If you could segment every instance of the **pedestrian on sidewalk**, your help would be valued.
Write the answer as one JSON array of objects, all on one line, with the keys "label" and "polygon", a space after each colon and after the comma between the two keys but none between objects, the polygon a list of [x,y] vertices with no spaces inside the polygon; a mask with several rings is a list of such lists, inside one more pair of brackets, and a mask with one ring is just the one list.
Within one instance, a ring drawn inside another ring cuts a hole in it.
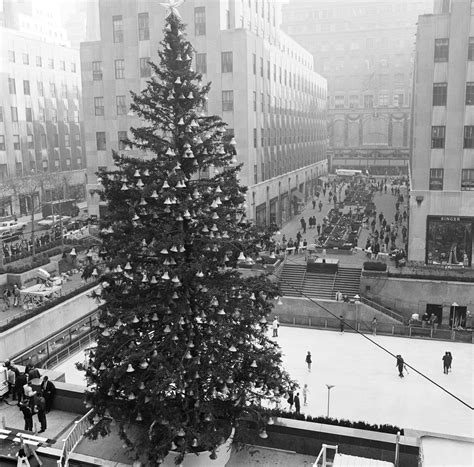
[{"label": "pedestrian on sidewalk", "polygon": [[[48,376],[44,376],[41,384],[41,388],[43,395],[45,399],[45,410],[48,414],[51,410],[54,399],[56,388],[54,384],[50,381],[49,380]],[[274,318],[278,320],[278,317]]]},{"label": "pedestrian on sidewalk", "polygon": [[33,431],[33,413],[27,401],[23,401],[25,402],[19,402],[18,404],[19,408],[22,413],[24,417],[24,423],[25,421],[24,430],[27,431]]},{"label": "pedestrian on sidewalk", "polygon": [[45,399],[42,395],[41,392],[40,394],[34,397],[34,413],[36,413],[41,426],[39,433],[43,433],[47,429],[46,410],[46,403]]},{"label": "pedestrian on sidewalk", "polygon": [[274,337],[278,337],[278,331],[279,325],[278,318],[276,315],[275,317],[272,324],[273,336]]},{"label": "pedestrian on sidewalk", "polygon": [[313,196],[312,202],[312,206],[313,210],[315,209],[317,200],[316,196]]},{"label": "pedestrian on sidewalk", "polygon": [[294,398],[295,410],[296,414],[300,414],[300,403],[299,394],[298,392]]},{"label": "pedestrian on sidewalk", "polygon": [[311,372],[312,359],[310,351],[308,351],[306,356],[305,360],[307,364],[308,372]]},{"label": "pedestrian on sidewalk", "polygon": [[306,234],[306,225],[307,225],[305,220],[303,217],[300,219],[301,227],[303,230],[303,234]]},{"label": "pedestrian on sidewalk", "polygon": [[307,398],[309,391],[308,386],[309,385],[305,384],[302,391],[303,395],[303,401],[305,407],[307,404]]},{"label": "pedestrian on sidewalk", "polygon": [[319,208],[319,212],[323,211],[322,210],[323,205],[322,201],[319,201],[319,206],[318,204]]},{"label": "pedestrian on sidewalk", "polygon": [[321,231],[321,224],[318,224],[317,226],[317,230],[318,236],[320,235]]}]

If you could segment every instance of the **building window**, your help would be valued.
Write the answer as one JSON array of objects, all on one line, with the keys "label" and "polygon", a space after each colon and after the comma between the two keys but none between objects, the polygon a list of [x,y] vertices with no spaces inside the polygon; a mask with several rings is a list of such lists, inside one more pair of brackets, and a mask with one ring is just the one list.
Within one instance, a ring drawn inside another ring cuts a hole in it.
[{"label": "building window", "polygon": [[124,141],[128,139],[127,131],[119,131],[118,134],[118,146],[119,150],[125,150],[127,146]]},{"label": "building window", "polygon": [[267,60],[267,79],[270,80],[271,76],[271,65],[269,60]]},{"label": "building window", "polygon": [[36,66],[38,67],[42,67],[42,57],[40,56],[36,56]]},{"label": "building window", "polygon": [[117,96],[116,97],[116,109],[117,115],[124,115],[127,113],[127,109],[126,104],[125,95],[119,95]]},{"label": "building window", "polygon": [[13,137],[13,149],[16,150],[20,150],[20,136],[14,134]]},{"label": "building window", "polygon": [[117,15],[112,17],[113,27],[113,42],[116,43],[122,43],[123,41],[123,24],[122,17],[121,15]]},{"label": "building window", "polygon": [[71,72],[75,73],[76,71],[76,64],[75,62],[71,62]]},{"label": "building window", "polygon": [[29,65],[29,55],[28,53],[24,53],[22,54],[23,64],[28,65]]},{"label": "building window", "polygon": [[104,132],[96,132],[96,144],[97,150],[106,150],[106,133]]},{"label": "building window", "polygon": [[255,91],[253,91],[253,109],[256,113],[257,109],[257,92]]},{"label": "building window", "polygon": [[345,96],[343,95],[335,95],[334,100],[334,106],[336,109],[340,109],[344,108],[345,104]]},{"label": "building window", "polygon": [[52,98],[55,98],[56,96],[56,87],[55,83],[50,83],[50,94]]},{"label": "building window", "polygon": [[27,134],[27,145],[28,149],[34,149],[34,138],[32,134]]},{"label": "building window", "polygon": [[396,107],[400,107],[404,105],[404,94],[399,92],[400,93],[395,93],[393,96],[393,105]]},{"label": "building window", "polygon": [[474,126],[464,126],[464,148],[474,148]]},{"label": "building window", "polygon": [[43,107],[39,107],[38,110],[38,120],[42,122],[45,122],[45,109]]},{"label": "building window", "polygon": [[70,145],[70,135],[66,133],[65,135],[64,133],[64,145],[67,147],[71,146]]},{"label": "building window", "polygon": [[118,79],[124,79],[124,61],[123,59],[119,59],[114,61],[115,73],[115,78]]},{"label": "building window", "polygon": [[102,62],[100,61],[93,61],[92,64],[92,74],[93,80],[102,80],[103,78],[102,66]]},{"label": "building window", "polygon": [[462,191],[473,191],[474,189],[474,169],[462,169],[461,190]]},{"label": "building window", "polygon": [[[67,109],[64,109],[63,112],[63,121],[64,123],[68,123],[69,119],[69,114]],[[67,132],[67,128],[66,126],[66,130]]]},{"label": "building window", "polygon": [[25,112],[26,116],[26,120],[27,122],[31,122],[33,121],[32,114],[32,108],[30,107],[26,107]]},{"label": "building window", "polygon": [[257,59],[256,54],[252,54],[252,60],[253,70],[253,74],[256,75]]},{"label": "building window", "polygon": [[8,50],[8,58],[9,62],[15,63],[15,51],[11,50]]},{"label": "building window", "polygon": [[67,86],[66,84],[61,84],[61,96],[63,99],[67,99],[68,95]]},{"label": "building window", "polygon": [[200,53],[196,54],[196,72],[200,74],[206,74],[207,72],[207,54],[205,53]]},{"label": "building window", "polygon": [[435,39],[434,60],[436,62],[446,62],[448,61],[449,53],[449,39],[445,38],[441,39]]},{"label": "building window", "polygon": [[349,95],[349,107],[352,108],[358,108],[359,106],[359,95]]},{"label": "building window", "polygon": [[140,58],[140,77],[145,78],[149,77],[151,76],[151,72],[150,57],[144,57]]},{"label": "building window", "polygon": [[379,107],[387,107],[389,104],[389,95],[386,93],[379,93],[378,97],[379,103]]},{"label": "building window", "polygon": [[446,105],[447,97],[447,83],[434,83],[433,86],[433,106],[444,106]]},{"label": "building window", "polygon": [[46,135],[45,133],[41,133],[40,136],[40,145],[41,149],[46,149],[47,147],[47,140]]},{"label": "building window", "polygon": [[43,83],[42,81],[38,81],[37,83],[37,87],[39,96],[44,96],[44,88]]},{"label": "building window", "polygon": [[370,94],[368,95],[364,95],[364,108],[373,108],[374,104],[374,96]]},{"label": "building window", "polygon": [[233,53],[231,52],[221,52],[221,71],[222,73],[233,72]]},{"label": "building window", "polygon": [[29,80],[23,80],[23,87],[24,95],[30,95],[30,84]]},{"label": "building window", "polygon": [[431,146],[433,149],[437,149],[444,148],[445,146],[445,126],[432,126],[432,133]]},{"label": "building window", "polygon": [[57,123],[58,119],[57,118],[57,110],[55,109],[50,109],[51,116],[51,120],[53,123]]},{"label": "building window", "polygon": [[5,137],[4,135],[0,135],[0,151],[4,151],[6,150],[5,143]]},{"label": "building window", "polygon": [[206,24],[205,7],[196,7],[194,10],[195,35],[197,36],[206,35]]},{"label": "building window", "polygon": [[146,11],[145,13],[139,13],[138,16],[138,25],[139,39],[140,41],[149,40],[149,15]]},{"label": "building window", "polygon": [[474,105],[474,82],[467,82],[466,85],[466,105]]},{"label": "building window", "polygon": [[253,130],[253,147],[256,148],[257,146],[257,130],[255,127]]},{"label": "building window", "polygon": [[94,104],[95,112],[95,116],[104,116],[104,98],[102,97],[94,97]]},{"label": "building window", "polygon": [[61,60],[60,61],[60,70],[65,71],[66,69],[65,61]]},{"label": "building window", "polygon": [[11,107],[11,116],[12,122],[18,122],[18,112],[17,107]]},{"label": "building window", "polygon": [[15,79],[11,78],[8,78],[9,92],[11,94],[16,94],[16,86]]},{"label": "building window", "polygon": [[260,76],[263,77],[264,75],[264,61],[262,56],[260,59]]},{"label": "building window", "polygon": [[260,94],[261,108],[261,112],[264,112],[264,96],[263,92],[261,93]]},{"label": "building window", "polygon": [[234,107],[233,95],[233,91],[229,90],[225,91],[222,91],[222,110],[225,111],[233,111]]},{"label": "building window", "polygon": [[474,37],[470,37],[469,39],[468,48],[468,59],[469,61],[473,61],[474,59]]},{"label": "building window", "polygon": [[[470,9],[471,15],[474,15],[474,0],[471,0],[470,5]],[[449,0],[444,0],[445,2]]]},{"label": "building window", "polygon": [[4,117],[3,108],[4,107],[0,106],[0,122],[4,122]]},{"label": "building window", "polygon": [[55,59],[51,58],[49,59],[48,60],[48,68],[50,69],[54,69],[54,60]]},{"label": "building window", "polygon": [[443,183],[444,169],[438,169],[440,168],[436,169],[430,169],[430,174],[429,189],[439,191],[443,190]]}]

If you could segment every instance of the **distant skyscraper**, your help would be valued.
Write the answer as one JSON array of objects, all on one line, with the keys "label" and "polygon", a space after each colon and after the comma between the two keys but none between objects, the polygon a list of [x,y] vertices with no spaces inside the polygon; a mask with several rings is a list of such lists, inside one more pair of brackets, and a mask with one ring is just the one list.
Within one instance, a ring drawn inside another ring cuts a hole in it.
[{"label": "distant skyscraper", "polygon": [[474,19],[474,2],[469,0],[438,1],[435,6],[435,15],[420,16],[417,33],[413,113],[413,139],[412,144],[409,238],[408,259],[429,263],[472,267],[474,228]]},{"label": "distant skyscraper", "polygon": [[315,70],[328,79],[328,127],[333,168],[369,169],[372,174],[390,174],[407,173],[409,154],[410,110],[412,83],[413,53],[417,15],[432,11],[432,0],[316,0],[291,0],[283,9],[283,29],[312,53],[315,60]]},{"label": "distant skyscraper", "polygon": [[[281,223],[297,212],[298,202],[312,195],[317,177],[326,172],[326,80],[313,71],[313,58],[307,51],[279,29],[280,12],[277,2],[243,2],[239,0],[215,1],[188,0],[179,9],[187,26],[187,34],[195,49],[194,68],[203,75],[204,82],[212,81],[207,113],[221,115],[228,124],[228,134],[236,136],[238,160],[243,163],[241,182],[248,187],[248,216],[261,224]],[[81,48],[82,75],[86,129],[86,152],[88,168],[89,192],[96,187],[96,172],[99,167],[110,167],[112,163],[112,149],[127,152],[121,142],[130,127],[141,123],[128,113],[130,98],[129,89],[137,92],[144,88],[151,71],[147,63],[150,59],[158,63],[157,51],[163,32],[165,11],[158,2],[143,2],[135,0],[100,0],[101,41],[82,43]],[[99,201],[96,195],[89,198],[89,213],[99,214]]]}]

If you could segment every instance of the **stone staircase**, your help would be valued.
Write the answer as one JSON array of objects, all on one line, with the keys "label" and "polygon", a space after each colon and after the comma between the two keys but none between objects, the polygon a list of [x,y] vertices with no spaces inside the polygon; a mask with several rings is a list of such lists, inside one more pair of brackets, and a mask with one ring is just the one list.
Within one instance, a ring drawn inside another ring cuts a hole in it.
[{"label": "stone staircase", "polygon": [[281,292],[283,296],[300,297],[301,295],[300,291],[301,291],[305,276],[306,270],[306,264],[293,264],[285,263],[279,277],[279,284]]},{"label": "stone staircase", "polygon": [[340,291],[344,295],[346,295],[351,298],[356,295],[360,295],[360,286],[361,268],[339,267],[334,283],[333,295],[332,298],[335,298],[336,291]]},{"label": "stone staircase", "polygon": [[334,291],[333,293],[334,286],[335,274],[331,273],[323,273],[307,272],[304,279],[302,291],[304,295],[308,297],[321,299],[325,299],[329,300],[334,299]]}]

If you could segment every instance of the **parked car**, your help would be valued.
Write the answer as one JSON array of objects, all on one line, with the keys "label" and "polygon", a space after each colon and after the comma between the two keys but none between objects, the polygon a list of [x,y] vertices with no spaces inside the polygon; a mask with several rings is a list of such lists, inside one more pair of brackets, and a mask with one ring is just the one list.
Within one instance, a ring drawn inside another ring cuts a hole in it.
[{"label": "parked car", "polygon": [[0,235],[2,239],[23,232],[27,224],[26,222],[22,222],[11,220],[7,221],[5,221],[0,223]]},{"label": "parked car", "polygon": [[61,219],[63,225],[65,225],[69,223],[72,217],[68,216],[50,215],[43,219],[39,221],[38,220],[38,225],[43,227],[50,228],[56,226],[54,225],[59,225]]}]

